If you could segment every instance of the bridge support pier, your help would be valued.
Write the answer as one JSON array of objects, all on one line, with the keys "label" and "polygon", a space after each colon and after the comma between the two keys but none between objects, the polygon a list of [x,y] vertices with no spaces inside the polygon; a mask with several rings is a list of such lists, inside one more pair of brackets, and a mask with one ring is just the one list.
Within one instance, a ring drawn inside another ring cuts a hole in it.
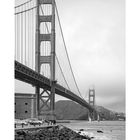
[{"label": "bridge support pier", "polygon": [[39,98],[40,94],[39,96],[40,92],[40,88],[38,87],[35,88],[36,98],[36,115],[34,115],[38,118],[40,110],[40,96]]},{"label": "bridge support pier", "polygon": [[[93,89],[89,89],[89,103],[92,107],[93,106],[94,109],[95,107],[95,90]],[[89,111],[88,114],[89,121],[94,121],[95,119],[95,112],[91,111]]]},{"label": "bridge support pier", "polygon": [[95,120],[94,113],[90,111],[88,113],[88,119],[90,122]]}]

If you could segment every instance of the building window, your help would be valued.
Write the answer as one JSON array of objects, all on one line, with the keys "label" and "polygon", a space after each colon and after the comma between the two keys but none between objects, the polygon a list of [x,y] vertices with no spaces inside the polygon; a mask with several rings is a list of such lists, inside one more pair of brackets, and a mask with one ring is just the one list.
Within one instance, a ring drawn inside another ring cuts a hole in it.
[{"label": "building window", "polygon": [[25,111],[25,113],[28,113],[28,111]]},{"label": "building window", "polygon": [[16,103],[15,104],[16,106]]},{"label": "building window", "polygon": [[15,112],[16,114],[16,111]]},{"label": "building window", "polygon": [[25,105],[28,105],[28,103],[25,103]]}]

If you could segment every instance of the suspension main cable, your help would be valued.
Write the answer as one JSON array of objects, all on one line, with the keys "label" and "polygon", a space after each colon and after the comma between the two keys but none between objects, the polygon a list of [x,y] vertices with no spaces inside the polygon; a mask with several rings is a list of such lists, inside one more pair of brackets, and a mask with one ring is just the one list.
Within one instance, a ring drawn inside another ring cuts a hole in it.
[{"label": "suspension main cable", "polygon": [[22,6],[32,1],[33,0],[30,0],[17,6],[14,7],[16,8],[21,7]]},{"label": "suspension main cable", "polygon": [[56,3],[55,2],[56,11],[59,24],[62,37],[65,49],[68,60],[71,72],[72,72],[72,75],[76,86],[80,96],[81,96],[81,98],[85,99],[82,97],[82,96],[78,86],[74,75],[70,61],[70,58],[69,58],[67,50],[66,45],[64,38],[64,37],[61,24],[59,15]]},{"label": "suspension main cable", "polygon": [[26,10],[15,13],[15,15],[23,13],[34,9],[38,7],[36,6],[33,7],[29,9],[26,9]]}]

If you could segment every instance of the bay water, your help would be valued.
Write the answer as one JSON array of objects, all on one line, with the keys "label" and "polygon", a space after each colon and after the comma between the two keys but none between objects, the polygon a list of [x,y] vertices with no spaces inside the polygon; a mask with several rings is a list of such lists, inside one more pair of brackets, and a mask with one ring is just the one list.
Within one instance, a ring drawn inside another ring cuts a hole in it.
[{"label": "bay water", "polygon": [[83,131],[91,137],[93,137],[93,140],[125,140],[125,121],[99,121],[101,122],[93,121],[92,122],[86,121],[70,121],[70,123],[63,123],[61,124],[75,131],[80,131],[78,130],[83,129]]}]

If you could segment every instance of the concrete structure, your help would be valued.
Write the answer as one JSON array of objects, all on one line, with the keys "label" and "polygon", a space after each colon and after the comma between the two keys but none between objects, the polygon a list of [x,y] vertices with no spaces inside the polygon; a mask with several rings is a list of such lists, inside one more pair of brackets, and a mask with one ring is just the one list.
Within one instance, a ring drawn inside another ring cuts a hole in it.
[{"label": "concrete structure", "polygon": [[16,93],[15,96],[15,119],[23,119],[30,118],[34,118],[36,113],[36,107],[35,109],[36,99],[35,94],[30,94]]}]

